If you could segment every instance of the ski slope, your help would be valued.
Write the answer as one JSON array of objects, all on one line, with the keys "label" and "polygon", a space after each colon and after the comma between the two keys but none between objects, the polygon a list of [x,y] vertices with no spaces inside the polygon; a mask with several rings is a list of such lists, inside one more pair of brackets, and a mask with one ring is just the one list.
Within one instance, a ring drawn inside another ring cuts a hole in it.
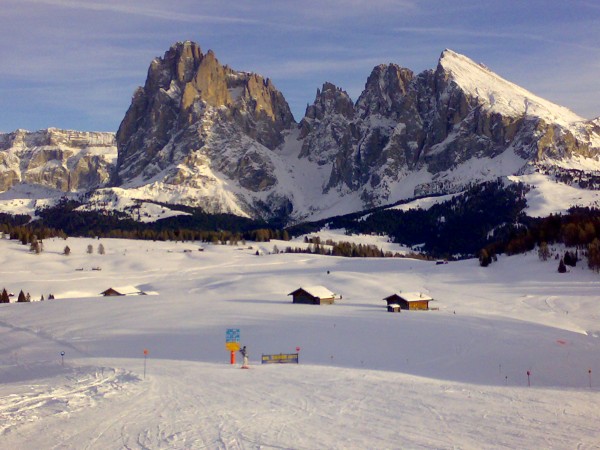
[{"label": "ski slope", "polygon": [[[503,257],[486,269],[471,260],[442,265],[409,259],[350,259],[299,254],[255,255],[259,245],[227,246],[172,243],[68,238],[44,241],[45,252],[35,256],[15,241],[0,240],[0,261],[2,285],[16,294],[23,288],[35,300],[52,293],[57,299],[27,304],[0,304],[0,448],[155,449],[352,448],[598,448],[600,411],[600,275],[580,266],[558,275],[555,261],[540,262],[534,254]],[[433,297],[436,310],[387,313],[383,297],[397,291],[421,291]],[[331,306],[295,305],[287,295],[300,286],[319,284],[344,297]],[[231,364],[224,340],[227,328],[240,328],[242,344],[250,349],[250,371]],[[293,353],[300,347],[300,365],[260,365],[260,354]],[[105,288],[129,285],[157,295],[112,297],[98,296]],[[99,242],[106,248],[105,256],[95,253]],[[61,254],[66,244],[72,249],[69,257]],[[89,243],[94,247],[94,254],[85,253]]]}]

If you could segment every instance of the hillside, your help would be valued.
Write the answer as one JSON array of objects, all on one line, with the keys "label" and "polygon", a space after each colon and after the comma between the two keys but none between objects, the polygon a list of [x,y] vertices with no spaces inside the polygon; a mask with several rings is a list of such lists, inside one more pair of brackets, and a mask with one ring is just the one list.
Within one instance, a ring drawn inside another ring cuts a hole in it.
[{"label": "hillside", "polygon": [[[484,269],[473,259],[441,265],[408,259],[358,259],[287,254],[255,256],[257,248],[268,252],[273,244],[230,246],[184,243],[70,238],[45,240],[43,254],[33,255],[15,241],[0,240],[0,263],[5,269],[4,286],[17,294],[21,288],[36,300],[52,292],[57,299],[25,304],[0,304],[0,405],[2,446],[13,449],[61,447],[74,448],[430,448],[592,448],[597,445],[600,314],[597,302],[600,282],[597,274],[579,266],[564,274],[557,274],[555,261],[540,262],[534,253],[504,258]],[[382,298],[397,290],[423,292],[433,297],[438,310],[387,313]],[[288,293],[305,285],[323,284],[344,297],[333,306],[293,305]],[[241,328],[241,342],[250,349],[251,370],[231,366],[224,344],[227,328]],[[260,354],[293,353],[300,347],[300,365],[259,365]],[[155,295],[100,298],[99,292],[116,286],[134,286]],[[96,253],[99,242],[106,248],[106,255]],[[71,248],[71,256],[62,255],[65,244]],[[145,377],[143,351],[148,350]],[[95,252],[86,254],[88,244]]]}]

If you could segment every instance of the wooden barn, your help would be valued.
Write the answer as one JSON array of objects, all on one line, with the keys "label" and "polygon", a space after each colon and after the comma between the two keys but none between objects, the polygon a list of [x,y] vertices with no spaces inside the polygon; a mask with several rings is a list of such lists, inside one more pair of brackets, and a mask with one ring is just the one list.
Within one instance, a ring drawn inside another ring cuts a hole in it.
[{"label": "wooden barn", "polygon": [[383,299],[387,302],[389,312],[395,312],[389,309],[391,305],[398,305],[399,309],[410,310],[429,310],[429,302],[434,300],[430,297],[420,292],[408,292],[404,293],[395,293]]},{"label": "wooden barn", "polygon": [[100,295],[107,296],[121,296],[142,295],[147,295],[142,291],[133,286],[121,286],[123,287],[110,288],[100,293]]},{"label": "wooden barn", "polygon": [[293,296],[293,303],[318,305],[325,304],[333,304],[336,298],[342,298],[323,286],[311,286],[309,287],[301,287],[289,294]]}]

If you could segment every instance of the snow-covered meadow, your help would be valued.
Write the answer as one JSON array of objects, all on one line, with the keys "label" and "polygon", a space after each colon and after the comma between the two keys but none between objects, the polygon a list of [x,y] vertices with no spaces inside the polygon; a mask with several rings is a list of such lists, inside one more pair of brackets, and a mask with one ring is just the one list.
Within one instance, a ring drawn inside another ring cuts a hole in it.
[{"label": "snow-covered meadow", "polygon": [[[540,262],[534,253],[504,258],[484,269],[473,259],[441,265],[410,259],[351,259],[301,254],[255,255],[258,245],[232,246],[73,238],[45,240],[43,254],[35,255],[15,241],[0,240],[0,286],[16,294],[22,289],[35,300],[53,293],[56,300],[18,304],[0,304],[0,449],[54,448],[206,448],[210,449],[291,448],[297,449],[402,448],[600,448],[600,275],[580,266],[563,275],[556,272],[557,261]],[[439,310],[387,313],[383,298],[397,291],[424,291],[436,300],[431,306]],[[300,286],[324,285],[344,298],[330,306],[295,305],[288,294]],[[241,342],[250,349],[250,371],[231,364],[224,337],[228,328],[240,328]],[[294,353],[299,346],[300,365],[260,365],[261,354]],[[100,291],[130,285],[155,295],[101,298]],[[96,253],[99,242],[106,248],[106,255]],[[62,255],[65,244],[72,250],[69,256]],[[87,245],[93,245],[94,254],[86,254]],[[144,349],[148,351],[144,376]],[[261,245],[266,254],[271,244]]]}]

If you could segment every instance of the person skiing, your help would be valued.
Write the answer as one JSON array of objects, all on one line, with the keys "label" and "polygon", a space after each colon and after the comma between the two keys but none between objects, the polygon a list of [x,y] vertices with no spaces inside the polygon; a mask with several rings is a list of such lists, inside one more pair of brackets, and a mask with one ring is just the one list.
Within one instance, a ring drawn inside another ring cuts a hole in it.
[{"label": "person skiing", "polygon": [[247,348],[248,347],[244,346],[238,351],[242,354],[243,358],[243,363],[242,368],[248,368],[248,353]]}]

